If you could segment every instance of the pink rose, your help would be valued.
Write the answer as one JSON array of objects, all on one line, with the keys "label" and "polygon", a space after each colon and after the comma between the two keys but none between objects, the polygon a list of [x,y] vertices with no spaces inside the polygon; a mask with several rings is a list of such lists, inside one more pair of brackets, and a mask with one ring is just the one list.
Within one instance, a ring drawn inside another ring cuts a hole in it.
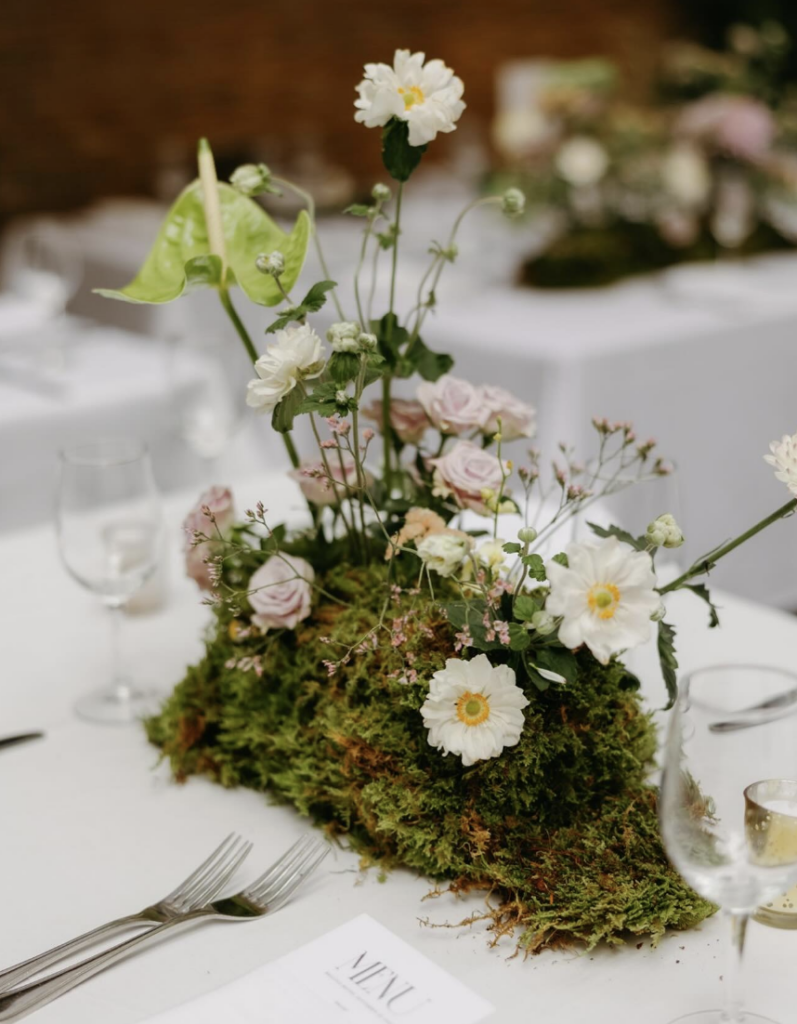
[{"label": "pink rose", "polygon": [[418,400],[435,428],[446,434],[460,434],[482,428],[490,413],[479,388],[466,381],[445,374],[434,383],[424,382],[419,385],[416,392]]},{"label": "pink rose", "polygon": [[[434,469],[434,494],[443,497],[453,497],[458,505],[484,515],[491,514],[483,499],[483,492],[488,489],[496,494],[501,490],[502,477],[501,464],[497,457],[470,441],[458,441],[448,453],[438,458],[429,460]],[[508,468],[505,462],[504,474],[508,474]]]},{"label": "pink rose", "polygon": [[313,568],[303,559],[288,555],[274,555],[250,577],[248,599],[254,611],[252,621],[264,633],[273,628],[293,629],[311,613],[311,585],[315,578]]},{"label": "pink rose", "polygon": [[[213,555],[217,545],[210,541],[205,541],[198,544],[193,543],[195,533],[202,533],[209,537],[217,536],[217,529],[225,539],[229,534],[235,518],[233,495],[230,489],[218,486],[214,486],[202,494],[183,522],[183,529],[186,535],[185,548],[185,560],[186,574],[196,582],[202,590],[213,590],[206,560]],[[204,512],[206,508],[215,518],[215,526]]]},{"label": "pink rose", "polygon": [[[390,408],[390,424],[393,430],[402,442],[408,444],[419,444],[430,423],[423,406],[418,401],[392,398]],[[375,400],[368,408],[363,410],[363,415],[377,424],[381,431],[383,417],[381,400]]]},{"label": "pink rose", "polygon": [[[339,500],[353,496],[351,489],[357,486],[356,466],[352,455],[342,453],[343,467],[337,450],[329,449],[327,455],[331,475],[341,486],[335,488],[328,479],[325,467],[322,460],[303,461],[299,468],[289,472],[290,477],[298,482],[303,495],[309,501],[320,506],[335,505]],[[374,479],[366,472],[365,485],[370,486]]]},{"label": "pink rose", "polygon": [[488,435],[494,435],[498,430],[498,418],[501,418],[501,431],[503,440],[508,441],[523,437],[529,438],[534,436],[536,414],[534,408],[517,398],[505,389],[490,385],[483,385],[480,389],[482,398],[489,411],[489,415],[482,425],[483,432]]},{"label": "pink rose", "polygon": [[763,102],[747,96],[723,94],[711,94],[686,106],[676,122],[675,130],[683,135],[708,141],[722,151],[741,159],[756,161],[765,156],[771,147],[775,135],[776,127],[772,112]]}]

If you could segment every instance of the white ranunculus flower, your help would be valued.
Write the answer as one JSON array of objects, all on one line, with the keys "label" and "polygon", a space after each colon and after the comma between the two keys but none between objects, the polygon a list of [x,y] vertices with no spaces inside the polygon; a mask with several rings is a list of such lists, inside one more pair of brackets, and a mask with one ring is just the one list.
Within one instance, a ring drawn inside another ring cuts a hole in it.
[{"label": "white ranunculus flower", "polygon": [[357,323],[347,321],[335,322],[328,328],[326,336],[331,345],[334,352],[360,353],[360,347],[358,340],[361,331]]},{"label": "white ranunculus flower", "polygon": [[501,418],[501,433],[504,441],[533,437],[536,431],[536,411],[532,406],[522,401],[504,389],[493,385],[482,385],[479,390],[482,398],[489,411],[489,415],[482,425],[483,432],[487,435],[494,435],[498,429],[498,419]]},{"label": "white ranunculus flower", "polygon": [[545,605],[547,613],[563,618],[558,635],[562,644],[573,649],[585,644],[601,664],[607,664],[613,655],[647,642],[651,631],[651,617],[659,608],[660,598],[655,589],[656,581],[649,553],[632,550],[624,545],[614,536],[594,544],[571,544],[567,550],[569,568],[551,560],[546,566],[551,589]]},{"label": "white ranunculus flower", "polygon": [[307,324],[292,326],[276,332],[275,341],[255,363],[258,378],[250,381],[247,388],[247,405],[263,413],[272,412],[278,403],[301,381],[318,377],[324,369],[324,351],[321,339]]},{"label": "white ranunculus flower", "polygon": [[523,709],[530,703],[516,683],[515,673],[508,665],[493,666],[484,653],[469,660],[447,659],[445,668],[434,673],[430,682],[429,694],[421,710],[430,745],[445,752],[461,756],[463,765],[469,766],[478,761],[498,756],[504,747],[518,744],[524,723]]},{"label": "white ranunculus flower", "polygon": [[417,398],[434,427],[443,433],[457,435],[482,428],[492,413],[492,408],[485,399],[481,389],[462,379],[446,374],[434,382],[425,381],[418,385],[416,392]]},{"label": "white ranunculus flower", "polygon": [[609,158],[607,152],[600,143],[588,136],[574,136],[562,144],[555,157],[555,166],[560,175],[570,184],[577,187],[584,187],[596,184],[602,179],[609,166]]},{"label": "white ranunculus flower", "polygon": [[370,128],[384,126],[394,117],[408,123],[409,130],[408,141],[411,146],[422,146],[432,141],[439,132],[447,133],[455,130],[456,123],[465,108],[462,99],[464,84],[439,58],[425,62],[425,54],[421,52],[411,54],[409,50],[395,50],[393,66],[382,63],[365,65],[365,78],[357,87],[359,98],[354,102],[357,109],[354,119]]},{"label": "white ranunculus flower", "polygon": [[503,549],[504,541],[500,539],[484,541],[478,548],[476,552],[476,559],[478,563],[486,569],[497,570],[505,563],[507,556]]},{"label": "white ranunculus flower", "polygon": [[791,436],[784,435],[779,442],[773,441],[770,445],[770,453],[764,456],[765,461],[776,468],[775,477],[785,483],[792,494],[797,496],[797,433]]},{"label": "white ranunculus flower", "polygon": [[663,159],[661,170],[662,180],[665,189],[678,203],[688,207],[701,207],[707,201],[712,185],[711,175],[707,161],[697,148],[688,144],[678,144],[670,149]]},{"label": "white ranunculus flower", "polygon": [[430,534],[416,544],[418,554],[426,567],[437,572],[440,576],[449,577],[457,573],[461,567],[469,549],[467,537],[453,532],[445,531],[437,533]]}]

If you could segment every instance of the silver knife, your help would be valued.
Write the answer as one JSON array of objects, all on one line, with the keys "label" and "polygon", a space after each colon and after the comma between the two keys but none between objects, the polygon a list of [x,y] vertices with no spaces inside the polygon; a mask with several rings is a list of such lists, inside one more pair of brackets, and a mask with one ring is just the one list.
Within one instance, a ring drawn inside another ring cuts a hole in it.
[{"label": "silver knife", "polygon": [[0,749],[1,749],[32,740],[43,738],[45,734],[39,731],[26,733],[5,737],[0,737]]}]

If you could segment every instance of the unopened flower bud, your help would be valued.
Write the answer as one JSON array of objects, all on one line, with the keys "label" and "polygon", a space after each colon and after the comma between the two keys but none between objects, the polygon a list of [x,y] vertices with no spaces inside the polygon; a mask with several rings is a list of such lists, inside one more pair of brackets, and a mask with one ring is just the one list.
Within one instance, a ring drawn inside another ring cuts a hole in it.
[{"label": "unopened flower bud", "polygon": [[348,402],[348,396],[346,391],[341,389],[341,390],[336,391],[335,400],[338,404],[342,405],[346,405]]},{"label": "unopened flower bud", "polygon": [[668,513],[660,516],[648,525],[646,533],[647,540],[653,545],[668,548],[679,548],[684,542],[684,536],[673,515]]},{"label": "unopened flower bud", "polygon": [[375,201],[384,203],[387,202],[391,199],[392,195],[390,188],[382,183],[377,183],[373,186],[371,194]]},{"label": "unopened flower bud", "polygon": [[556,618],[546,610],[542,609],[534,613],[531,620],[531,623],[535,631],[542,635],[547,635],[553,632],[556,628]]},{"label": "unopened flower bud", "polygon": [[362,331],[358,336],[357,340],[361,350],[367,352],[373,352],[377,350],[378,342],[376,335]]},{"label": "unopened flower bud", "polygon": [[517,535],[519,540],[524,543],[532,543],[537,537],[537,529],[527,526],[520,529]]},{"label": "unopened flower bud", "polygon": [[651,621],[656,622],[662,621],[666,613],[666,607],[662,601],[656,610],[652,613],[650,617]]},{"label": "unopened flower bud", "polygon": [[276,191],[271,184],[271,173],[266,164],[245,164],[238,167],[230,177],[230,183],[235,190],[249,197],[270,191]]},{"label": "unopened flower bud", "polygon": [[506,190],[502,197],[502,212],[509,217],[518,217],[524,212],[525,206],[525,196],[520,189],[513,187]]},{"label": "unopened flower bud", "polygon": [[343,321],[334,323],[327,330],[326,336],[334,352],[358,353],[360,351],[359,336],[361,332],[358,323]]},{"label": "unopened flower bud", "polygon": [[285,259],[283,255],[278,249],[269,254],[261,253],[256,259],[256,268],[262,273],[278,278],[283,274],[285,267]]}]

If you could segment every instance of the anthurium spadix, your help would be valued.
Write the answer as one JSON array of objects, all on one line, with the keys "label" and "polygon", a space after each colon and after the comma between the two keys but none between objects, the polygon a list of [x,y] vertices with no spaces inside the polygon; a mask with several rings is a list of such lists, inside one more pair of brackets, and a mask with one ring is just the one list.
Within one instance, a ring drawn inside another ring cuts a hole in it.
[{"label": "anthurium spadix", "polygon": [[275,306],[283,300],[283,294],[274,278],[257,270],[255,261],[260,253],[278,250],[284,256],[285,268],[280,280],[283,289],[290,291],[302,270],[311,233],[311,221],[306,211],[300,212],[291,231],[287,233],[274,222],[259,204],[224,183],[217,183],[212,154],[205,139],[199,145],[200,177],[185,188],[167,214],[151,250],[135,278],[122,289],[95,289],[99,295],[128,302],[159,304],[169,302],[198,287],[208,286],[225,289],[237,283],[251,301],[264,306]]}]

